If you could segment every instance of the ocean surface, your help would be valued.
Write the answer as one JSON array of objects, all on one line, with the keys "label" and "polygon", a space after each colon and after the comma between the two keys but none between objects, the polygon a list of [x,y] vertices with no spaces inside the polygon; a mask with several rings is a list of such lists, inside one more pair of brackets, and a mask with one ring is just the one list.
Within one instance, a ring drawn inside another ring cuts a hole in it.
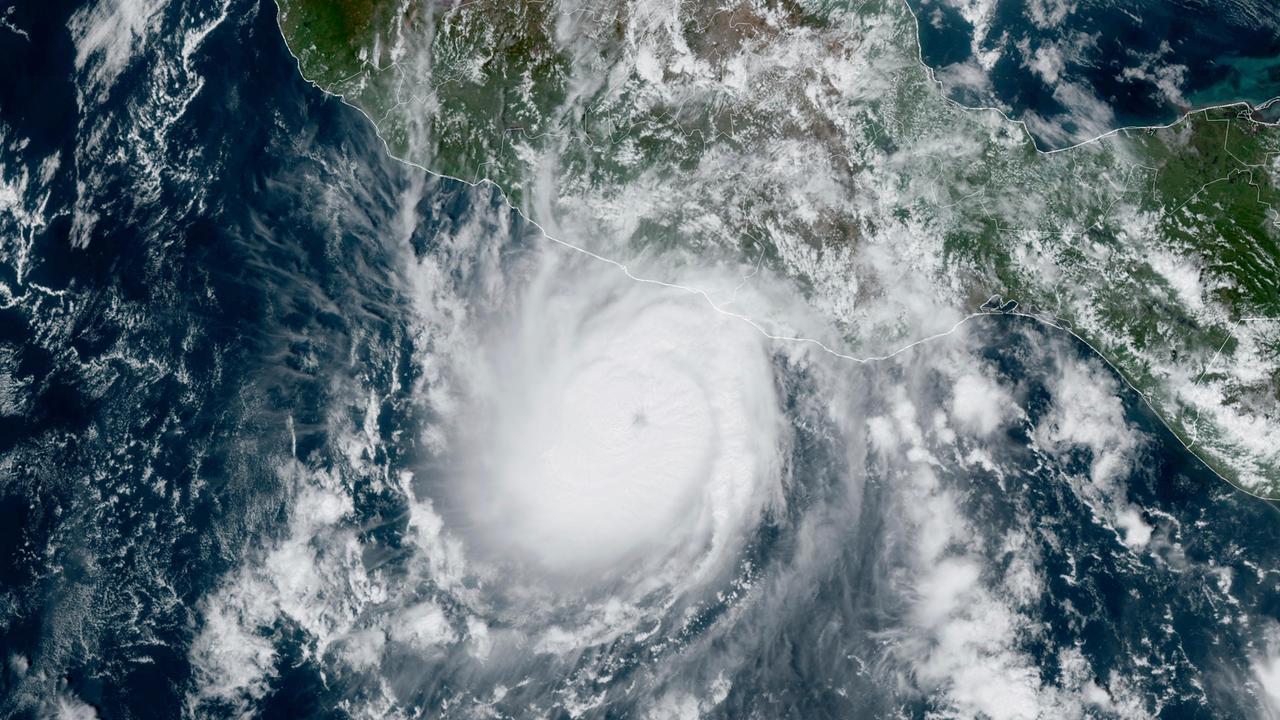
[{"label": "ocean surface", "polygon": [[[445,252],[445,241],[480,222],[501,276],[542,250],[541,241],[492,189],[429,177],[391,159],[363,115],[303,81],[279,34],[272,2],[18,4],[5,13],[0,35],[0,324],[0,717],[217,717],[636,717],[667,701],[715,717],[923,717],[975,706],[990,687],[1046,708],[1086,707],[1099,716],[1252,717],[1274,708],[1264,679],[1280,665],[1280,515],[1276,505],[1236,492],[1201,465],[1090,350],[1063,332],[1014,315],[980,318],[945,353],[990,372],[1009,416],[959,440],[940,430],[897,454],[875,432],[848,431],[824,413],[835,397],[818,371],[773,358],[789,432],[781,506],[749,530],[728,568],[707,587],[633,596],[625,583],[555,598],[553,619],[568,627],[624,596],[640,632],[562,646],[521,641],[548,619],[499,574],[451,582],[452,548],[431,544],[418,495],[451,482],[450,463],[417,430],[432,420],[413,397],[437,337],[418,337],[409,287],[464,287],[476,299],[495,288],[467,264],[433,279],[409,281],[422,262]],[[902,407],[944,412],[951,382],[924,354],[897,364],[847,368],[852,415],[901,423],[890,435],[910,436]],[[1073,399],[1096,391],[1117,409],[1105,434],[1068,434]],[[1195,81],[1207,93],[1231,77],[1210,72]]]},{"label": "ocean surface", "polygon": [[1191,110],[1238,101],[1261,105],[1280,95],[1280,6],[1266,0],[1081,0],[1074,2],[1063,0],[962,2],[958,0],[908,0],[917,17],[923,60],[936,72],[950,97],[965,105],[1001,108],[1010,117],[1023,120],[1043,150],[1070,146],[1119,127],[1164,125]]},{"label": "ocean surface", "polygon": [[[390,195],[405,177],[362,116],[302,80],[279,35],[271,2],[108,4],[98,7],[51,1],[10,6],[0,33],[0,120],[3,136],[0,232],[5,236],[0,320],[0,639],[7,665],[0,689],[0,717],[44,716],[55,708],[91,706],[103,717],[180,717],[194,677],[187,653],[202,622],[200,600],[253,549],[272,541],[289,509],[290,492],[274,469],[282,457],[322,454],[335,367],[380,378],[396,371],[399,302],[384,282],[390,262],[382,229],[393,221]],[[268,703],[296,701],[298,714],[325,707],[323,697],[290,701],[300,687],[287,674]]]}]

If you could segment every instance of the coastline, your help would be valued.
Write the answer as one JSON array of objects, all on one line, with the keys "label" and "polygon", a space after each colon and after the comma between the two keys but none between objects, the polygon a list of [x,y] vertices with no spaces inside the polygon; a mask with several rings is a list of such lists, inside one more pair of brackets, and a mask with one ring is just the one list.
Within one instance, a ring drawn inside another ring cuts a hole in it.
[{"label": "coastline", "polygon": [[[542,225],[513,202],[509,193],[497,182],[486,176],[473,181],[436,171],[395,153],[375,120],[367,111],[340,94],[331,91],[306,74],[299,55],[289,44],[289,37],[281,24],[282,0],[271,0],[275,7],[277,29],[295,63],[299,76],[325,94],[358,111],[369,122],[389,158],[439,179],[455,181],[472,188],[488,185],[496,191],[507,208],[533,227],[544,239],[590,258],[613,266],[633,281],[676,289],[702,298],[714,311],[747,323],[771,341],[812,345],[837,358],[861,364],[888,360],[928,342],[951,335],[974,318],[992,315],[1010,315],[1028,318],[1065,332],[1086,345],[1126,386],[1134,392],[1186,450],[1216,477],[1242,493],[1266,501],[1280,501],[1280,479],[1274,481],[1274,494],[1260,494],[1224,475],[1196,447],[1197,437],[1185,437],[1141,389],[1097,347],[1074,331],[1068,324],[1034,313],[1019,311],[1017,299],[1006,300],[996,309],[989,309],[990,299],[976,310],[955,307],[964,316],[946,331],[923,336],[882,355],[859,357],[837,351],[815,338],[773,335],[767,332],[759,322],[747,316],[721,309],[705,290],[635,275],[623,262],[604,256],[551,235]],[[1035,154],[1047,156],[1087,146],[1124,133],[1169,129],[1188,122],[1196,114],[1238,107],[1249,111],[1248,121],[1263,127],[1280,127],[1280,121],[1266,122],[1252,117],[1256,112],[1280,101],[1280,95],[1256,107],[1247,101],[1228,102],[1187,111],[1171,122],[1164,124],[1117,127],[1084,141],[1066,147],[1042,150],[1024,121],[1011,117],[999,108],[966,105],[950,97],[934,69],[924,61],[920,37],[920,20],[906,0],[901,0],[903,8],[911,18],[915,45],[915,59],[940,98],[951,107],[970,113],[995,112],[1006,123],[1017,125]],[[1198,436],[1199,416],[1186,426]],[[1014,307],[1005,310],[1009,302]],[[990,298],[1002,297],[997,293]]]},{"label": "coastline", "polygon": [[1257,112],[1280,102],[1280,94],[1256,105],[1250,101],[1241,99],[1195,106],[1179,115],[1169,122],[1140,125],[1121,125],[1099,134],[1060,148],[1042,149],[1025,121],[1011,116],[1002,109],[991,106],[969,105],[954,99],[948,91],[944,82],[937,77],[937,71],[923,59],[923,49],[920,33],[920,17],[910,6],[908,0],[901,0],[906,11],[912,18],[915,29],[915,45],[917,61],[928,77],[938,88],[941,96],[948,104],[963,111],[996,113],[1005,121],[1019,126],[1038,154],[1051,155],[1082,147],[1125,132],[1164,130],[1184,123],[1198,113],[1241,107],[1249,112],[1251,122],[1266,127],[1280,127],[1280,119],[1274,122],[1259,121],[1251,116]]}]

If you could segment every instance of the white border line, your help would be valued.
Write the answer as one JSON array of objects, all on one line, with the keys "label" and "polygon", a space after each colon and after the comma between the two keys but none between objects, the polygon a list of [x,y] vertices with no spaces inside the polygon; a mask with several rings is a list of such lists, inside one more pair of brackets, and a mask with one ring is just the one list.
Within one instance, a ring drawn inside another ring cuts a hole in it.
[{"label": "white border line", "polygon": [[[328,96],[354,109],[367,119],[389,158],[434,177],[461,183],[469,187],[491,186],[510,210],[538,231],[545,239],[591,258],[614,266],[634,281],[683,291],[702,298],[717,312],[745,322],[770,340],[812,345],[835,357],[860,364],[889,360],[922,344],[951,335],[975,317],[1009,315],[1028,318],[1066,332],[1091,350],[1133,391],[1179,443],[1218,478],[1242,493],[1266,501],[1280,501],[1280,487],[1275,495],[1259,494],[1224,476],[1193,447],[1195,438],[1188,444],[1154,406],[1146,394],[1133,385],[1123,372],[1100,351],[1066,325],[1056,323],[1041,316],[1016,310],[1017,301],[1009,311],[981,309],[966,315],[947,330],[921,338],[886,354],[861,358],[836,351],[817,339],[794,336],[772,335],[751,317],[722,309],[704,290],[635,275],[625,264],[552,236],[538,223],[513,204],[501,186],[487,177],[472,181],[441,173],[396,155],[391,149],[378,124],[364,109],[347,100],[345,96],[329,91],[304,73],[299,56],[291,47],[281,24],[281,0],[272,0],[276,10],[276,24],[287,50],[294,59],[299,76]],[[901,0],[915,27],[917,61],[937,87],[943,100],[954,107],[967,112],[996,112],[1006,121],[1020,126],[1035,151],[1044,156],[1080,147],[1128,131],[1166,129],[1187,121],[1192,115],[1218,109],[1242,106],[1254,111],[1280,101],[1280,95],[1256,108],[1244,101],[1206,107],[1188,112],[1175,121],[1166,125],[1121,127],[1072,146],[1045,151],[1040,149],[1024,121],[1011,118],[998,108],[967,106],[948,97],[943,83],[937,79],[932,68],[924,62],[919,39],[919,20],[905,0]],[[1267,127],[1280,126],[1280,122],[1268,123],[1247,118],[1253,123]],[[981,308],[986,308],[1001,295],[992,295]]]},{"label": "white border line", "polygon": [[1244,118],[1255,124],[1267,127],[1280,127],[1280,120],[1269,122],[1253,119],[1252,114],[1280,101],[1280,94],[1255,106],[1245,99],[1209,105],[1188,110],[1176,119],[1166,124],[1121,126],[1072,145],[1044,150],[1040,148],[1035,136],[1023,120],[1011,117],[999,108],[991,106],[971,106],[954,99],[948,94],[946,86],[937,76],[936,70],[923,60],[923,51],[920,36],[920,18],[910,6],[908,0],[902,0],[902,4],[912,18],[915,29],[917,61],[926,72],[930,81],[937,85],[941,97],[952,106],[967,112],[996,112],[1007,122],[1018,125],[1030,141],[1033,149],[1039,154],[1049,155],[1074,149],[1126,132],[1137,131],[1152,131],[1168,129],[1185,122],[1193,115],[1210,111],[1239,107],[1247,109],[1250,116]]}]

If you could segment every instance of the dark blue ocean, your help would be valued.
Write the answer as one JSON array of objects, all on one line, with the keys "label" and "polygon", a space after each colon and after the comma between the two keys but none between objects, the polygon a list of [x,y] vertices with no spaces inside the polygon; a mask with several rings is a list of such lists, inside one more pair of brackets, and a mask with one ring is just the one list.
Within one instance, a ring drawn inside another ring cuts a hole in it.
[{"label": "dark blue ocean", "polygon": [[[200,625],[199,600],[250,551],[277,536],[290,499],[272,464],[290,452],[323,466],[333,368],[351,368],[383,384],[400,371],[401,301],[389,290],[386,232],[394,206],[390,195],[407,181],[402,165],[389,160],[366,118],[303,81],[279,34],[272,2],[239,1],[228,3],[173,3],[160,8],[131,44],[128,26],[107,26],[107,43],[122,36],[135,53],[109,84],[96,77],[110,74],[102,53],[78,68],[69,25],[79,3],[59,1],[10,5],[0,35],[0,115],[3,175],[11,195],[0,208],[4,300],[0,307],[0,646],[6,664],[0,683],[0,717],[45,717],[83,701],[105,719],[181,717],[193,678],[187,650]],[[286,668],[259,716],[332,716],[335,712],[312,670]],[[181,57],[191,29],[210,28],[187,63]],[[468,197],[459,186],[440,188],[437,198]],[[372,513],[383,499],[367,497]]]},{"label": "dark blue ocean", "polygon": [[1004,0],[970,4],[945,0],[908,0],[917,17],[923,60],[938,73],[949,97],[969,106],[1001,107],[1012,118],[1025,120],[1042,150],[1080,143],[1114,128],[1168,124],[1192,109],[1233,102],[1261,105],[1280,95],[1280,6],[1268,0],[1081,0],[1077,2]]},{"label": "dark blue ocean", "polygon": [[[254,626],[248,636],[271,646],[273,671],[247,710],[212,692],[193,659],[193,645],[211,622],[209,597],[229,575],[286,536],[297,493],[277,468],[282,457],[321,473],[339,462],[327,419],[343,412],[405,442],[383,446],[370,461],[393,472],[420,462],[425,451],[411,439],[421,419],[407,397],[416,377],[407,300],[392,281],[404,256],[434,253],[434,238],[475,208],[500,208],[495,191],[427,177],[391,159],[364,116],[303,81],[281,38],[271,1],[159,5],[143,28],[118,25],[102,42],[134,33],[128,61],[112,65],[108,50],[76,60],[76,3],[57,1],[10,6],[0,37],[0,478],[0,718],[351,717],[375,690],[338,672],[305,627],[284,617]],[[1047,378],[1059,358],[1091,362],[1092,352],[1069,336],[1024,318],[997,316],[978,320],[985,360],[1006,379],[1027,417],[992,441],[1004,473],[941,472],[941,483],[959,499],[992,574],[1014,562],[1001,543],[1009,529],[1033,518],[1029,539],[1048,587],[1028,610],[1038,619],[1012,650],[1032,660],[1045,683],[1063,675],[1069,657],[1082,657],[1084,676],[1116,688],[1133,678],[1144,711],[1171,718],[1256,717],[1268,707],[1247,682],[1270,652],[1264,636],[1280,622],[1280,514],[1275,505],[1232,490],[1187,452],[1132,393],[1122,392],[1125,418],[1145,439],[1121,492],[1158,533],[1149,553],[1130,553],[1061,476],[1090,466],[1087,451],[1052,460],[1028,448],[1054,399]],[[738,635],[731,612],[715,608],[696,621],[678,652],[631,652],[627,671],[597,681],[618,691],[583,717],[636,718],[645,700],[627,693],[647,663],[678,663],[694,670],[720,654],[749,654],[709,717],[932,717],[947,706],[925,688],[883,684],[865,667],[908,615],[891,565],[915,540],[896,536],[887,518],[900,481],[871,467],[855,525],[834,529],[824,541],[831,561],[809,586],[785,589],[764,634]],[[837,455],[823,427],[798,429],[794,518],[780,518],[757,536],[751,560],[766,581],[805,545],[798,520],[833,489],[822,474]],[[406,499],[370,477],[343,477],[362,562],[395,569],[408,528]],[[415,673],[408,655],[397,658],[391,692],[406,716],[438,717],[467,698],[468,672]],[[530,717],[529,696],[559,685],[531,668],[527,685],[492,703],[493,717]],[[425,188],[413,227],[402,228],[399,197],[410,187]],[[346,406],[346,387],[382,389],[376,408]],[[1235,77],[1224,69],[1196,77],[1206,93]],[[570,717],[567,707],[548,691],[539,716]],[[1263,51],[1262,32],[1240,46]]]}]

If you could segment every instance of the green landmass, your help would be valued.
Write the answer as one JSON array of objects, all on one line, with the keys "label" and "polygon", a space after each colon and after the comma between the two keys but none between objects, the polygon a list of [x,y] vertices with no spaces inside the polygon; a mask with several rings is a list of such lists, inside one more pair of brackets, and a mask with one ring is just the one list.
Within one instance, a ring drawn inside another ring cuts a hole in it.
[{"label": "green landmass", "polygon": [[624,237],[637,248],[670,245],[738,253],[763,241],[767,262],[827,305],[850,348],[871,353],[915,337],[936,315],[915,301],[971,311],[993,294],[1018,303],[1021,310],[1068,327],[1098,350],[1148,401],[1179,437],[1220,474],[1250,492],[1280,498],[1280,130],[1239,105],[1197,112],[1169,128],[1125,130],[1065,152],[1040,153],[1020,128],[994,112],[970,111],[951,104],[917,59],[914,20],[899,3],[604,3],[279,0],[282,29],[306,76],[368,113],[395,155],[454,178],[494,181],[529,217],[547,226],[583,228]]}]

